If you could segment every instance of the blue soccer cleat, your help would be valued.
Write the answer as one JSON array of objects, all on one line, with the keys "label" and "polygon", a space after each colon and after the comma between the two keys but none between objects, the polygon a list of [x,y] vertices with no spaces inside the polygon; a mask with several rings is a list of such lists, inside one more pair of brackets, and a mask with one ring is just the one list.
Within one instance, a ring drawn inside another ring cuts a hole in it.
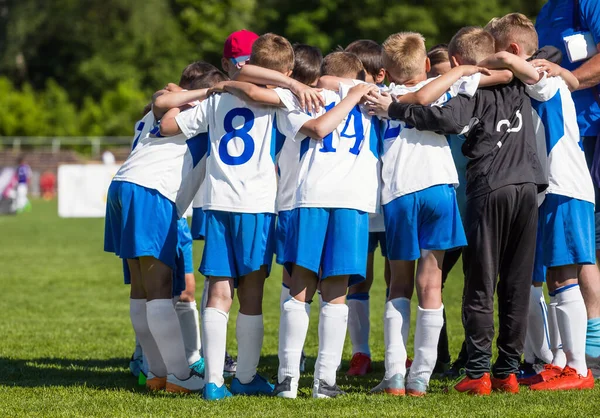
[{"label": "blue soccer cleat", "polygon": [[129,369],[132,375],[137,378],[139,375],[142,368],[142,356],[134,357],[132,354],[132,356],[129,363]]},{"label": "blue soccer cleat", "polygon": [[231,385],[231,392],[235,395],[242,395],[253,396],[264,395],[269,396],[273,393],[274,385],[270,383],[264,378],[258,374],[256,374],[251,382],[246,384],[242,384],[238,378],[234,378]]},{"label": "blue soccer cleat", "polygon": [[203,390],[203,398],[210,401],[219,400],[226,398],[233,396],[232,395],[227,388],[225,384],[219,387],[217,387],[215,383],[207,383]]},{"label": "blue soccer cleat", "polygon": [[191,365],[189,366],[192,371],[198,375],[204,377],[205,369],[205,363],[203,358],[200,358],[200,359]]}]

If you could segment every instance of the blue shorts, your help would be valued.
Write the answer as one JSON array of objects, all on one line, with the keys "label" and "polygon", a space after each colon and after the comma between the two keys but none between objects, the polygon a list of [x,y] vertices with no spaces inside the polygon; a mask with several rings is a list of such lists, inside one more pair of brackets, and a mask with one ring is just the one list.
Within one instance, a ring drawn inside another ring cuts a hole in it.
[{"label": "blue shorts", "polygon": [[177,265],[185,274],[194,273],[193,258],[193,250],[192,246],[193,242],[192,235],[186,218],[182,218],[178,220],[177,228],[178,226],[178,235],[177,258]]},{"label": "blue shorts", "polygon": [[113,253],[124,259],[133,259],[143,256],[154,257],[173,269],[175,268],[175,264],[177,249],[177,224],[178,216],[175,204],[155,190],[146,188],[129,182],[113,181],[108,190],[105,226],[104,250]]},{"label": "blue shorts", "polygon": [[276,229],[275,235],[276,237],[276,245],[275,249],[276,257],[276,262],[281,265],[283,265],[285,261],[285,245],[286,241],[287,231],[292,213],[292,210],[285,211],[281,211],[278,213]]},{"label": "blue shorts", "polygon": [[205,236],[206,226],[206,216],[202,208],[193,208],[192,222],[191,229],[191,235],[194,240],[204,240]]},{"label": "blue shorts", "polygon": [[236,279],[236,283],[239,278],[260,269],[262,265],[267,265],[267,276],[270,272],[275,244],[275,215],[270,213],[247,214],[210,210],[206,212],[206,230],[204,250],[201,265],[199,271],[205,276],[230,277]]},{"label": "blue shorts", "polygon": [[367,213],[351,209],[329,208],[298,208],[293,210],[287,232],[287,239],[285,249],[285,259],[286,267],[289,272],[291,264],[295,264],[310,270],[318,274],[324,279],[331,276],[351,275],[349,286],[365,280],[367,258],[369,221]]},{"label": "blue shorts", "polygon": [[377,249],[378,245],[380,246],[382,255],[383,257],[387,257],[387,253],[386,232],[370,232],[368,240],[368,254],[373,253]]},{"label": "blue shorts", "polygon": [[595,262],[595,230],[594,205],[590,202],[554,194],[547,194],[544,201],[539,209],[537,241],[534,274],[534,282],[545,282],[545,268],[557,266],[592,264]]},{"label": "blue shorts", "polygon": [[436,185],[423,190],[399,197],[383,206],[387,241],[387,252],[389,260],[404,260],[411,261],[420,258],[422,250],[448,250],[461,247],[466,245],[466,238],[459,212],[454,187],[450,185]]}]

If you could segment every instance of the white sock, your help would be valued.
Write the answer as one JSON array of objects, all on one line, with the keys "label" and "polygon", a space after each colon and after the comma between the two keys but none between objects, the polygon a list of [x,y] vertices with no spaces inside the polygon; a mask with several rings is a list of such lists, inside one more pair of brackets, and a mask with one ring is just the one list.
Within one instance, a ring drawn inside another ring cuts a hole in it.
[{"label": "white sock", "polygon": [[204,282],[204,284],[201,302],[201,308],[200,313],[202,314],[206,308],[207,307],[208,299],[209,284],[209,280],[207,277]]},{"label": "white sock", "polygon": [[287,287],[282,283],[280,297],[280,312],[284,311],[283,310],[283,305],[285,302],[290,296],[290,289]]},{"label": "white sock", "polygon": [[550,348],[548,321],[548,309],[543,294],[543,287],[531,286],[528,315],[527,337],[530,341],[531,349],[534,355],[545,363],[551,363],[553,358],[552,352]]},{"label": "white sock", "polygon": [[204,311],[202,318],[202,335],[205,365],[205,382],[213,383],[220,388],[224,382],[223,376],[224,362],[226,347],[227,326],[229,314],[216,308],[207,308]]},{"label": "white sock", "polygon": [[557,305],[556,296],[550,296],[550,303],[548,306],[548,317],[550,341],[550,346],[553,356],[552,364],[561,368],[564,368],[566,364],[566,358],[562,346],[562,342],[558,325],[556,309]]},{"label": "white sock", "polygon": [[[141,345],[137,336],[137,334],[136,333],[135,340],[135,349],[133,354],[133,358],[137,358],[143,356],[143,351]],[[146,318],[146,322],[147,320],[144,310],[144,318]],[[145,310],[145,299],[144,301],[144,308]],[[131,303],[130,306],[131,308]],[[130,314],[131,316],[131,311]]]},{"label": "white sock", "polygon": [[136,334],[136,339],[138,339],[142,348],[147,365],[147,370],[152,372],[155,376],[162,377],[166,377],[167,373],[167,368],[164,362],[158,347],[150,331],[146,309],[147,299],[130,299],[130,316],[133,327]]},{"label": "white sock", "polygon": [[345,304],[338,304],[324,303],[321,308],[319,318],[319,351],[315,366],[314,378],[322,380],[329,385],[335,385],[337,369],[341,361],[347,327],[348,315],[348,306]]},{"label": "white sock", "polygon": [[444,322],[443,317],[443,305],[437,309],[422,309],[419,305],[417,308],[417,316],[414,347],[415,353],[414,359],[410,369],[408,380],[413,381],[417,380],[428,384],[437,360],[437,347],[441,330]]},{"label": "white sock", "polygon": [[185,354],[185,349],[180,324],[171,299],[156,299],[151,301],[147,302],[146,307],[149,327],[159,349],[164,362],[167,368],[167,373],[172,374],[179,379],[187,379],[190,374],[190,369]]},{"label": "white sock", "polygon": [[353,355],[357,353],[363,353],[369,356],[371,356],[369,344],[370,322],[370,310],[368,294],[366,294],[366,299],[355,299],[347,298],[348,311],[348,327],[352,345],[352,351]]},{"label": "white sock", "polygon": [[192,365],[200,359],[201,340],[200,338],[199,317],[196,302],[183,302],[179,301],[175,306],[176,311],[179,321],[181,327],[186,356],[189,365]]},{"label": "white sock", "polygon": [[250,383],[256,374],[262,347],[264,334],[263,315],[246,315],[240,312],[238,315],[236,325],[236,334],[238,346],[238,351],[236,377],[243,384]]},{"label": "white sock", "polygon": [[410,301],[405,298],[397,298],[387,302],[385,306],[384,317],[384,339],[386,351],[385,352],[385,379],[389,379],[397,374],[405,377],[406,371],[406,360],[407,356],[406,349],[406,343],[403,337],[404,332],[404,322],[411,319],[406,318],[407,305],[410,313]]},{"label": "white sock", "polygon": [[401,330],[402,337],[404,344],[405,350],[409,337],[411,317],[411,300],[407,298],[403,298],[394,299],[400,302],[395,303],[394,305],[398,311],[402,314],[403,320]]},{"label": "white sock", "polygon": [[299,371],[302,351],[305,341],[309,325],[310,305],[307,303],[301,302],[291,297],[283,305],[280,321],[279,334],[279,341],[278,356],[279,360],[278,377],[278,382],[282,382],[288,376],[297,381],[300,375]]},{"label": "white sock", "polygon": [[[533,364],[535,363],[535,354],[531,340],[531,334],[528,329],[525,339],[523,352],[524,352],[523,356],[526,363]],[[529,324],[528,327],[529,329]]]},{"label": "white sock", "polygon": [[585,357],[585,348],[587,325],[587,314],[584,301],[579,286],[577,285],[564,290],[558,289],[556,295],[557,304],[556,309],[557,320],[563,345],[563,350],[566,356],[568,366],[575,369],[581,376],[587,376],[587,367]]}]

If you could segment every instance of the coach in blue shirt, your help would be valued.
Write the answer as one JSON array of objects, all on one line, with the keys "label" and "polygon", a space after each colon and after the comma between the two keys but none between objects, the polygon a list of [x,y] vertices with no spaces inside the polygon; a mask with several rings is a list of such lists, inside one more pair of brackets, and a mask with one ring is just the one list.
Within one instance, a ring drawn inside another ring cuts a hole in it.
[{"label": "coach in blue shirt", "polygon": [[[536,20],[536,29],[538,33],[540,46],[552,45],[560,49],[563,54],[562,66],[572,71],[580,83],[578,91],[573,92],[578,118],[578,123],[588,166],[591,170],[596,189],[596,256],[600,260],[600,191],[597,187],[600,183],[600,146],[593,165],[597,141],[599,141],[600,127],[600,53],[592,55],[600,50],[600,0],[549,0],[542,9]],[[587,329],[586,356],[588,364],[597,378],[600,374],[600,301],[598,296],[600,289],[600,273],[595,265],[583,266],[580,276],[580,285],[585,300],[589,320]],[[568,52],[565,41],[570,35],[581,34],[580,39],[586,37],[589,50],[586,55],[585,48],[574,49],[570,47]],[[572,63],[569,52],[573,55],[587,56],[589,57]]]}]

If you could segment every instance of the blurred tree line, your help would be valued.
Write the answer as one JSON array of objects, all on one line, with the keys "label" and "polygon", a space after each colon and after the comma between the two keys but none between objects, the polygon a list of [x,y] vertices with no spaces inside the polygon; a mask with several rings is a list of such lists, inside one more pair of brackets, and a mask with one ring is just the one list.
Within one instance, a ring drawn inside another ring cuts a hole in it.
[{"label": "blurred tree line", "polygon": [[534,18],[546,0],[396,0],[392,2],[381,0],[306,0],[300,1],[276,0],[0,0],[0,131],[0,135],[129,135],[151,93],[170,81],[177,82],[181,70],[190,62],[202,59],[219,66],[223,43],[229,33],[244,27],[259,33],[272,32],[284,35],[292,42],[301,42],[319,46],[325,54],[339,45],[345,46],[355,39],[367,38],[382,42],[391,33],[408,30],[422,32],[429,46],[448,41],[459,28],[468,25],[484,25],[493,17],[517,10]]}]

